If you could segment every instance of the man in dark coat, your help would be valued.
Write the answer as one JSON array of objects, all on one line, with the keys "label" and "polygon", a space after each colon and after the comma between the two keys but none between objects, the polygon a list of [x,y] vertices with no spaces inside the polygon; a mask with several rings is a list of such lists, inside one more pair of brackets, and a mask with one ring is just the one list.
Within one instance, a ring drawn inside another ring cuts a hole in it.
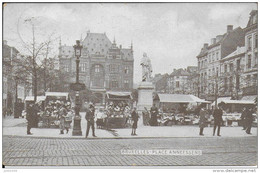
[{"label": "man in dark coat", "polygon": [[246,132],[247,134],[251,134],[251,129],[253,121],[253,113],[252,108],[248,108],[250,109],[248,110],[245,118],[246,126]]},{"label": "man in dark coat", "polygon": [[213,112],[214,122],[213,135],[214,137],[216,129],[218,126],[217,134],[218,136],[222,136],[220,134],[220,128],[223,121],[222,117],[223,113],[222,109],[220,108],[222,107],[220,107],[216,108]]},{"label": "man in dark coat", "polygon": [[30,131],[33,125],[33,105],[30,104],[28,107],[26,116],[27,124],[27,135],[32,135],[32,133]]},{"label": "man in dark coat", "polygon": [[138,114],[136,110],[136,107],[134,107],[133,112],[132,110],[131,116],[133,123],[132,127],[132,131],[131,135],[137,135],[136,132],[138,119],[138,117],[139,119]]},{"label": "man in dark coat", "polygon": [[87,138],[89,133],[90,127],[92,127],[92,136],[95,137],[96,137],[95,132],[94,123],[95,113],[95,109],[93,105],[91,104],[90,103],[89,110],[87,110],[85,118],[86,118],[87,122],[86,138]]},{"label": "man in dark coat", "polygon": [[246,107],[244,107],[242,111],[241,117],[241,121],[243,128],[242,130],[246,130],[246,125],[245,118],[248,111]]},{"label": "man in dark coat", "polygon": [[157,120],[157,116],[159,112],[157,107],[156,107],[154,103],[150,110],[151,114],[150,125],[153,126],[157,126],[158,124]]}]

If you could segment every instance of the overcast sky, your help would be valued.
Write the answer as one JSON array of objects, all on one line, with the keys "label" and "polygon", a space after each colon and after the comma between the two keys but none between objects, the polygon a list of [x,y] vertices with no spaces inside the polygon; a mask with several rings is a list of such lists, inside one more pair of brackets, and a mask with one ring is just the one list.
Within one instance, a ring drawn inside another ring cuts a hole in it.
[{"label": "overcast sky", "polygon": [[[226,32],[226,26],[231,24],[235,27],[246,27],[251,10],[257,9],[257,3],[66,3],[34,3],[21,3],[17,4],[7,4],[4,8],[4,39],[7,40],[9,45],[16,47],[23,52],[22,46],[17,31],[19,31],[21,37],[25,40],[32,37],[28,31],[28,24],[26,27],[24,20],[33,17],[37,19],[38,39],[46,38],[48,34],[55,32],[54,37],[61,36],[62,44],[70,45],[74,45],[76,40],[85,37],[88,30],[95,33],[106,33],[111,42],[115,36],[118,45],[122,44],[123,47],[128,48],[133,40],[135,65],[134,80],[136,83],[141,81],[141,70],[140,61],[144,51],[150,57],[154,71],[153,74],[158,73],[171,73],[174,68],[183,68],[193,65],[197,65],[197,61],[196,57],[204,43],[209,42],[211,38]],[[58,50],[58,41],[53,45],[54,50]]]}]

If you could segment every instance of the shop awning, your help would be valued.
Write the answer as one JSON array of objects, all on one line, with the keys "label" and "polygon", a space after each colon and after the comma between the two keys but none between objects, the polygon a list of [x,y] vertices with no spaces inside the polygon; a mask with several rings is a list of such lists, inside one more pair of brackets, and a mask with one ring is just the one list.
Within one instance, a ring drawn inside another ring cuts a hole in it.
[{"label": "shop awning", "polygon": [[115,99],[120,100],[121,99],[125,100],[132,99],[131,92],[116,92],[108,91],[110,92],[106,92],[107,98],[110,99]]},{"label": "shop awning", "polygon": [[[36,102],[44,101],[46,98],[46,96],[37,96],[37,101]],[[34,96],[27,96],[25,99],[25,101],[34,101]]]},{"label": "shop awning", "polygon": [[158,95],[160,102],[167,103],[210,103],[210,102],[203,100],[193,95],[176,94],[158,94]]},{"label": "shop awning", "polygon": [[61,97],[66,97],[67,100],[68,98],[69,93],[65,92],[45,92],[45,96],[47,97],[48,96]]},{"label": "shop awning", "polygon": [[[255,104],[253,100],[231,100],[231,97],[227,97],[223,98],[218,98],[217,101],[218,104],[222,102],[228,104]],[[214,105],[215,105],[215,101],[211,104]]]}]

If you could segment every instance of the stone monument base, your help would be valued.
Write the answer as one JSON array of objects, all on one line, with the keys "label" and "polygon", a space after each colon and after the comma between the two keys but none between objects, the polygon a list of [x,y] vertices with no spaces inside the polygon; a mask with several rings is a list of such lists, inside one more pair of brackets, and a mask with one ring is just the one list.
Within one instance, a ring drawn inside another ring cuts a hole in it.
[{"label": "stone monument base", "polygon": [[137,111],[140,112],[144,111],[145,110],[144,108],[146,107],[148,111],[149,111],[153,104],[153,100],[154,84],[153,86],[152,82],[141,82],[138,87],[138,98]]}]

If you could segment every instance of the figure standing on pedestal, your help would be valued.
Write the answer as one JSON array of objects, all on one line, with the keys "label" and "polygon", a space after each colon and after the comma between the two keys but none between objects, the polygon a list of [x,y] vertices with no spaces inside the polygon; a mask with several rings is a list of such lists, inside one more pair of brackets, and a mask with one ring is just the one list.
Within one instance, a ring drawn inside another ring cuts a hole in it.
[{"label": "figure standing on pedestal", "polygon": [[143,53],[143,57],[141,61],[141,64],[140,64],[142,67],[142,81],[150,82],[151,80],[151,74],[153,70],[152,69],[151,60],[148,58],[146,53]]}]

